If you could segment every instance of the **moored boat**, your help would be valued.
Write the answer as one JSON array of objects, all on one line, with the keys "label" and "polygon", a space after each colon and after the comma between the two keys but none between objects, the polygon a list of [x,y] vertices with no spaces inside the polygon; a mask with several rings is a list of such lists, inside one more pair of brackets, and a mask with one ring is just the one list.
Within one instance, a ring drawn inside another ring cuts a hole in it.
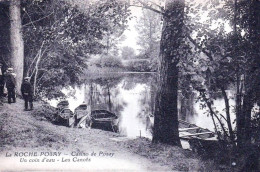
[{"label": "moored boat", "polygon": [[80,123],[79,122],[84,116],[89,115],[90,110],[88,109],[88,105],[85,103],[80,104],[74,111],[75,119],[76,124]]},{"label": "moored boat", "polygon": [[93,128],[99,128],[105,130],[116,132],[118,132],[118,116],[111,112],[107,110],[99,109],[95,110],[94,109],[91,113],[91,117],[92,125]]},{"label": "moored boat", "polygon": [[197,125],[189,123],[189,122],[181,120],[179,120],[179,134],[180,138],[184,140],[188,140],[196,138],[201,139],[216,138],[216,137],[215,133],[207,129],[199,127]]},{"label": "moored boat", "polygon": [[216,152],[213,150],[220,150],[222,146],[222,143],[219,142],[215,133],[207,129],[196,126],[198,125],[188,123],[188,122],[181,120],[179,120],[179,133],[180,139],[185,140],[187,140],[190,146],[190,149],[195,152],[197,152],[200,154],[206,154],[210,155],[212,152]]},{"label": "moored boat", "polygon": [[62,125],[69,127],[73,127],[75,123],[75,120],[74,113],[68,108],[69,102],[65,100],[64,100],[60,102],[59,102],[56,109],[57,110],[56,115],[56,120],[55,120],[57,124]]}]

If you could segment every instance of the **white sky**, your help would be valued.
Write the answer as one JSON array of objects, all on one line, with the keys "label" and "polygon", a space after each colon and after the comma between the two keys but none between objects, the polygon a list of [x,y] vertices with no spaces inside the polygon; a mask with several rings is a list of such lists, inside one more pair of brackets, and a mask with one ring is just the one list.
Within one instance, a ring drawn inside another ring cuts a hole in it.
[{"label": "white sky", "polygon": [[140,17],[142,13],[142,8],[138,7],[131,7],[131,15],[133,18],[129,21],[129,25],[128,29],[124,32],[125,37],[126,35],[126,40],[123,41],[121,45],[122,47],[127,46],[134,48],[136,50],[136,54],[137,53],[140,46],[137,45],[138,33],[135,27],[137,23],[137,22]]}]

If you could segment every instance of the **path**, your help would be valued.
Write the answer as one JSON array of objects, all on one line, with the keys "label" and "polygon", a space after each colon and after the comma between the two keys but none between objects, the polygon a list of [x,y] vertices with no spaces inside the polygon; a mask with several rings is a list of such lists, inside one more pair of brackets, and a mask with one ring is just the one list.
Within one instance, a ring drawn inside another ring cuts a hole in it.
[{"label": "path", "polygon": [[[170,167],[160,165],[159,163],[155,163],[144,157],[130,152],[127,148],[127,145],[122,141],[117,141],[123,139],[116,139],[120,136],[115,133],[103,131],[95,129],[86,129],[66,128],[68,127],[54,125],[43,118],[35,117],[29,112],[23,111],[23,101],[18,99],[17,103],[13,104],[4,104],[0,111],[0,136],[1,140],[0,147],[0,171],[5,169],[14,170],[38,170],[42,169],[47,170],[56,170],[60,169],[67,170],[82,170],[123,171],[170,171]],[[45,158],[52,159],[56,162],[43,162],[45,163],[34,162],[30,163],[26,162],[20,162],[21,158],[24,158],[28,160],[43,161],[44,157],[41,152],[45,152],[47,154],[62,154],[59,156],[46,156]],[[36,156],[24,157],[14,157],[15,152],[22,152],[21,155],[25,152],[29,152]],[[7,154],[12,154],[12,157],[5,157],[7,152]],[[92,151],[96,153],[96,156],[91,156]],[[36,104],[36,108],[40,104]],[[61,162],[66,160],[68,162]]]}]

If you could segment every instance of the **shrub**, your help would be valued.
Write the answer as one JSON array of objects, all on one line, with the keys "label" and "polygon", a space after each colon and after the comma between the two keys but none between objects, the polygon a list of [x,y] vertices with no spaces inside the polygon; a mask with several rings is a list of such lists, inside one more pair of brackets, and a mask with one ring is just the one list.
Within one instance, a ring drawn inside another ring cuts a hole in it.
[{"label": "shrub", "polygon": [[57,110],[53,107],[47,104],[44,104],[42,105],[33,111],[32,113],[35,118],[39,120],[46,120],[52,122],[54,122],[56,111]]},{"label": "shrub", "polygon": [[121,68],[123,66],[122,63],[121,59],[120,59],[116,57],[109,56],[107,57],[98,58],[98,59],[94,61],[94,64],[98,67],[114,67]]},{"label": "shrub", "polygon": [[152,68],[151,64],[149,60],[137,60],[135,61],[130,61],[127,66],[127,67],[130,71],[143,72],[148,72],[153,71]]}]

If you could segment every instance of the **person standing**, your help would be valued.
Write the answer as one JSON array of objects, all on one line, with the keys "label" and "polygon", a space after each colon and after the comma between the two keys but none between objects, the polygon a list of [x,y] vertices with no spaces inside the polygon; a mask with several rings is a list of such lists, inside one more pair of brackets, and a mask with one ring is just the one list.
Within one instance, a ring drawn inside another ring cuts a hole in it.
[{"label": "person standing", "polygon": [[3,96],[4,98],[4,87],[5,83],[4,72],[4,68],[2,63],[0,63],[0,100]]},{"label": "person standing", "polygon": [[30,82],[30,77],[25,77],[23,82],[21,86],[21,92],[25,102],[25,111],[29,110],[28,109],[28,102],[30,105],[30,110],[34,109],[33,108],[33,91],[32,86]]},{"label": "person standing", "polygon": [[15,88],[16,88],[15,75],[13,72],[13,68],[8,68],[5,76],[6,87],[8,92],[8,101],[9,105],[11,102],[12,104],[11,99],[13,99],[13,103],[17,102],[16,101]]}]

